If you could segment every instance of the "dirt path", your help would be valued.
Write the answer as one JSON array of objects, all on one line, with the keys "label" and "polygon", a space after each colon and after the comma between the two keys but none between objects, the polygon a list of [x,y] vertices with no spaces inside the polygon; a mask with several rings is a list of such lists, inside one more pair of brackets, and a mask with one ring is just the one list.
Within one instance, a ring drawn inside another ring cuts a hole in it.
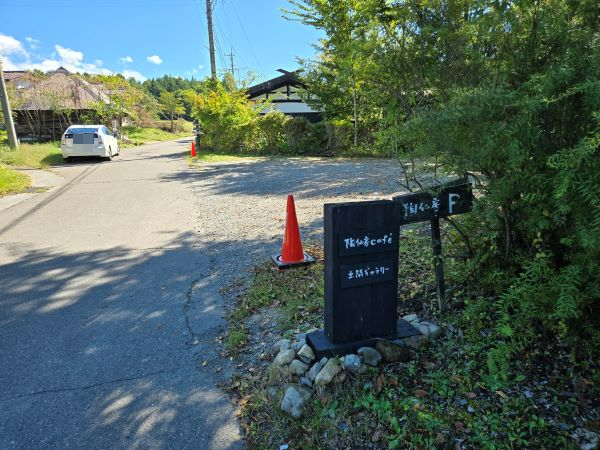
[{"label": "dirt path", "polygon": [[218,274],[223,286],[240,276],[244,276],[246,270],[256,263],[269,260],[271,254],[280,250],[285,222],[286,195],[294,194],[301,234],[305,244],[315,243],[320,244],[323,238],[323,207],[324,203],[368,200],[389,198],[403,191],[400,185],[400,166],[395,160],[340,160],[316,158],[294,159],[251,159],[234,162],[206,164],[201,167],[198,179],[193,186],[199,214],[198,222],[211,259],[211,268]]}]

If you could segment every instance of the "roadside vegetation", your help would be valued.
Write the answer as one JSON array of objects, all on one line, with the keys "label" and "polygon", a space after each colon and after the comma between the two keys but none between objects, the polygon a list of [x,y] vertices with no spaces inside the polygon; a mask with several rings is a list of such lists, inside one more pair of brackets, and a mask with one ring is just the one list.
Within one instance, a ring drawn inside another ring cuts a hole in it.
[{"label": "roadside vegetation", "polygon": [[173,131],[170,131],[171,125],[166,121],[160,121],[156,123],[154,127],[128,126],[123,127],[121,131],[122,135],[120,141],[120,145],[124,148],[141,145],[147,143],[166,141],[185,137],[189,137],[193,135],[193,127],[192,123],[182,120],[178,120],[174,122]]},{"label": "roadside vegetation", "polygon": [[30,144],[25,143],[20,145],[17,150],[12,150],[5,141],[5,143],[0,143],[0,164],[17,167],[40,168],[45,168],[53,165],[62,163],[63,160],[59,142],[54,142]]},{"label": "roadside vegetation", "polygon": [[9,194],[14,194],[25,191],[27,189],[31,186],[31,181],[29,177],[16,171],[10,169],[0,164],[0,197]]},{"label": "roadside vegetation", "polygon": [[[292,0],[287,16],[323,31],[320,59],[304,63],[304,76],[314,95],[310,101],[325,112],[326,120],[344,123],[353,148],[372,147],[378,154],[397,156],[404,169],[403,187],[413,192],[439,183],[439,169],[470,179],[476,196],[473,212],[445,224],[446,268],[450,291],[449,311],[443,314],[435,309],[429,243],[418,226],[403,232],[400,263],[401,313],[417,312],[445,326],[446,335],[412,361],[385,367],[335,387],[335,391],[319,391],[303,419],[295,421],[279,411],[281,397],[271,398],[268,371],[242,376],[233,383],[243,406],[243,422],[250,447],[265,448],[286,444],[293,448],[574,448],[587,442],[581,436],[600,432],[600,298],[598,287],[600,252],[600,27],[598,2],[458,2],[449,7],[446,2],[409,2]],[[292,320],[279,303],[282,287],[273,290],[270,286],[294,284],[289,279],[310,276],[311,271],[299,270],[289,274],[258,275],[238,305],[245,305],[256,295],[283,313],[282,325]],[[197,109],[210,111],[210,103],[197,103]],[[321,274],[313,273],[312,283],[318,285]]]}]

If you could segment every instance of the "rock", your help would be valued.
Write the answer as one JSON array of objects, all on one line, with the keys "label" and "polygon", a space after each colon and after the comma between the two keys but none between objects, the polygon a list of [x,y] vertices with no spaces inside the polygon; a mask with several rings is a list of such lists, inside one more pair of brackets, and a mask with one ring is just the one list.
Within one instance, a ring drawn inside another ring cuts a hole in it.
[{"label": "rock", "polygon": [[335,376],[334,381],[337,383],[342,383],[346,380],[347,376],[347,372],[342,370]]},{"label": "rock", "polygon": [[325,357],[318,362],[313,365],[309,371],[307,375],[307,378],[313,383],[318,374],[328,361]]},{"label": "rock", "polygon": [[300,340],[294,343],[291,347],[294,351],[298,352],[302,347],[306,345],[306,341],[303,339],[304,340]]},{"label": "rock", "polygon": [[360,357],[357,355],[353,354],[349,354],[344,357],[343,364],[344,369],[351,372],[356,372],[359,370],[361,363]]},{"label": "rock", "polygon": [[600,442],[600,435],[585,428],[578,428],[570,435],[579,445],[581,450],[590,450],[597,449]]},{"label": "rock", "polygon": [[430,330],[427,324],[420,324],[420,325],[418,328],[419,332],[423,335],[427,337],[431,336],[430,335]]},{"label": "rock", "polygon": [[419,350],[424,347],[428,345],[429,339],[425,336],[421,335],[417,335],[415,336],[411,336],[403,339],[404,344],[409,348],[415,350]]},{"label": "rock", "polygon": [[379,364],[382,358],[380,353],[376,350],[370,347],[361,347],[357,352],[360,357],[365,364],[375,367]]},{"label": "rock", "polygon": [[365,365],[367,364],[361,363],[359,368],[357,372],[360,374],[363,374],[367,372],[369,367],[369,366]]},{"label": "rock", "polygon": [[308,365],[305,363],[297,359],[294,359],[290,364],[290,370],[292,374],[299,375],[303,375],[306,371],[308,369]]},{"label": "rock", "polygon": [[313,390],[309,387],[301,385],[300,385],[296,387],[296,389],[300,394],[304,401],[307,402],[310,398],[312,396]]},{"label": "rock", "polygon": [[306,345],[302,346],[297,355],[299,359],[308,364],[314,360],[315,356],[313,351],[311,347],[305,344]]},{"label": "rock", "polygon": [[402,319],[410,323],[417,321],[418,321],[418,317],[417,314],[410,314],[402,317]]},{"label": "rock", "polygon": [[314,385],[325,385],[331,382],[336,375],[342,370],[342,368],[337,358],[330,358],[327,362],[323,368],[319,372],[314,381]]},{"label": "rock", "polygon": [[410,351],[403,343],[402,345],[389,341],[383,340],[379,340],[376,344],[376,350],[380,353],[382,357],[384,362],[388,363],[403,362],[410,360]]},{"label": "rock", "polygon": [[277,353],[281,353],[282,351],[287,350],[291,348],[291,341],[288,339],[281,339],[275,343],[273,348]]},{"label": "rock", "polygon": [[311,388],[312,388],[312,383],[309,379],[305,377],[301,377],[299,382],[301,386],[305,386]]},{"label": "rock", "polygon": [[295,354],[294,350],[292,349],[288,349],[280,352],[276,357],[274,361],[274,365],[277,366],[281,366],[286,365],[290,363],[294,360]]},{"label": "rock", "polygon": [[306,333],[299,333],[298,335],[297,333],[295,337],[297,341],[305,340],[306,338]]},{"label": "rock", "polygon": [[289,387],[286,391],[281,404],[281,410],[287,413],[293,417],[297,419],[301,417],[304,411],[304,407],[305,401],[300,392],[294,387]]},{"label": "rock", "polygon": [[430,324],[428,325],[429,331],[429,336],[431,339],[435,339],[439,337],[442,333],[442,328],[439,326],[434,324]]}]

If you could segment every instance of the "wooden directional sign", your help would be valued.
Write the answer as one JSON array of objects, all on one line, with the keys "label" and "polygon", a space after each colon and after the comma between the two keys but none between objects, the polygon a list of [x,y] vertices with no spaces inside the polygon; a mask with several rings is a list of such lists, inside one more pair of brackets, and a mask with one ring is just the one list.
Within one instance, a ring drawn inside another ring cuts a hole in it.
[{"label": "wooden directional sign", "polygon": [[430,220],[436,279],[436,287],[440,310],[444,311],[446,306],[444,277],[442,255],[441,236],[439,218],[464,213],[471,211],[473,203],[472,186],[465,180],[456,180],[429,191],[425,191],[394,197],[393,199],[401,208],[400,224],[406,224]]},{"label": "wooden directional sign", "polygon": [[464,182],[460,184],[452,184],[443,186],[436,190],[419,192],[395,197],[392,199],[401,205],[401,224],[406,224],[430,220],[435,217],[444,217],[469,212],[472,208],[473,200],[471,187],[468,183]]}]

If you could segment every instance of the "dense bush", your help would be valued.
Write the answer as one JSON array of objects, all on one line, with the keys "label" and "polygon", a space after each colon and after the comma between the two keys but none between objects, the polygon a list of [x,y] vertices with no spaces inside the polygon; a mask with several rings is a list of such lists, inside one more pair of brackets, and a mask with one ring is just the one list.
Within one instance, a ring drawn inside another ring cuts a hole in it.
[{"label": "dense bush", "polygon": [[255,121],[259,138],[259,147],[265,150],[277,150],[282,149],[285,143],[284,126],[288,119],[283,113],[277,110],[272,110],[267,113],[258,117]]},{"label": "dense bush", "polygon": [[223,151],[227,152],[238,151],[246,146],[255,146],[256,134],[256,123],[259,113],[260,104],[254,104],[248,100],[244,90],[230,89],[225,84],[215,80],[203,93],[188,92],[188,99],[191,104],[194,117],[199,120],[204,134],[203,139],[205,145],[212,148],[216,151]]},{"label": "dense bush", "polygon": [[571,343],[575,362],[594,365],[600,357],[600,292],[599,288],[600,246],[600,4],[597,0],[493,2],[472,1],[384,2],[377,0],[326,2],[315,0],[292,0],[294,17],[325,32],[320,59],[306,66],[306,79],[313,82],[325,111],[335,118],[358,118],[361,125],[374,119],[377,142],[385,154],[397,154],[405,161],[431,161],[434,168],[442,167],[456,175],[468,174],[477,183],[477,201],[473,213],[462,220],[472,259],[463,263],[456,275],[482,296],[468,308],[481,308],[494,332],[487,356],[488,380],[506,381],[511,359],[529,345],[539,345],[540,337]]},{"label": "dense bush", "polygon": [[313,155],[322,154],[326,146],[324,126],[320,123],[316,124],[309,122],[305,117],[296,117],[288,119],[285,123],[283,128],[285,135],[286,143],[290,153],[305,155],[311,154]]},{"label": "dense bush", "polygon": [[333,120],[325,123],[325,126],[327,138],[327,148],[331,151],[338,151],[349,148],[352,144],[353,136],[353,126],[350,122],[342,120]]}]

